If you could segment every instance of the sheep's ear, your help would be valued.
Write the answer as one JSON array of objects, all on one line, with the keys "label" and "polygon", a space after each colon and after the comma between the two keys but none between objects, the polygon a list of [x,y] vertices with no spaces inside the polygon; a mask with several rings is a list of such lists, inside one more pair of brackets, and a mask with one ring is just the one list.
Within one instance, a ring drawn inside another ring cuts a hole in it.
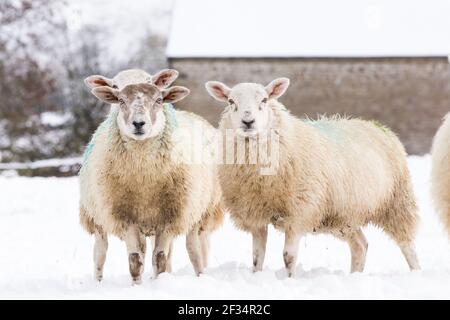
[{"label": "sheep's ear", "polygon": [[171,88],[163,91],[164,104],[165,103],[174,103],[179,101],[183,99],[190,94],[190,90],[187,88],[180,86],[175,86]]},{"label": "sheep's ear", "polygon": [[178,78],[179,74],[179,72],[175,70],[171,69],[166,69],[159,72],[155,75],[152,78],[152,83],[160,89],[164,89],[168,87]]},{"label": "sheep's ear", "polygon": [[118,97],[119,93],[119,90],[113,89],[109,87],[105,86],[101,86],[103,87],[97,87],[95,88],[90,92],[100,100],[104,102],[112,104],[120,102],[119,101]]},{"label": "sheep's ear", "polygon": [[98,87],[106,86],[109,87],[113,87],[113,80],[100,75],[93,75],[88,77],[84,80],[84,82],[88,88],[92,89]]},{"label": "sheep's ear", "polygon": [[210,81],[205,84],[205,87],[209,94],[214,98],[219,101],[228,102],[229,98],[229,93],[230,95],[231,90],[229,87],[222,83],[217,81]]},{"label": "sheep's ear", "polygon": [[270,84],[265,87],[266,91],[269,97],[269,99],[277,99],[283,95],[286,91],[289,86],[290,82],[291,81],[287,78],[280,78],[273,80]]}]

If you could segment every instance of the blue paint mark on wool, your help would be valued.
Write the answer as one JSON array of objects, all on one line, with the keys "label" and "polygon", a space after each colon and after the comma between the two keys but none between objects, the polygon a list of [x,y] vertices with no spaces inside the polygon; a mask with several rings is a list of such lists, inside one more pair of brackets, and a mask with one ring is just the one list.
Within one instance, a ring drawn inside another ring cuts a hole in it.
[{"label": "blue paint mark on wool", "polygon": [[165,112],[167,119],[169,125],[172,129],[173,130],[178,128],[178,121],[176,116],[176,112],[172,104],[165,104],[164,107]]},{"label": "blue paint mark on wool", "polygon": [[84,152],[83,157],[83,165],[84,167],[87,163],[88,159],[92,152],[95,145],[95,142],[98,135],[106,130],[108,130],[112,125],[116,119],[118,114],[118,110],[111,112],[106,119],[102,122],[93,135]]},{"label": "blue paint mark on wool", "polygon": [[339,129],[337,125],[335,120],[329,119],[323,118],[325,119],[313,120],[304,120],[305,123],[313,127],[331,139],[335,141],[339,141],[341,139],[342,133]]}]

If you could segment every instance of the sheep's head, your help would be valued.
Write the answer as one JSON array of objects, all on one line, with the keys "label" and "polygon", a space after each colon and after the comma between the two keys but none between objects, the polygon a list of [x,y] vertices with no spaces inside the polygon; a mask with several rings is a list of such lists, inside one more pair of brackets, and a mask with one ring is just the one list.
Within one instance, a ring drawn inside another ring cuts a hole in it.
[{"label": "sheep's head", "polygon": [[111,88],[107,86],[92,88],[92,93],[99,99],[107,103],[116,104],[120,105],[117,121],[119,129],[122,135],[135,140],[145,140],[157,136],[164,130],[166,123],[166,119],[163,110],[163,103],[174,103],[186,97],[190,92],[188,88],[177,86],[163,90],[152,84],[136,84],[127,86],[121,90]]},{"label": "sheep's head", "polygon": [[269,129],[272,110],[268,105],[272,99],[276,100],[284,94],[289,85],[289,79],[285,78],[280,78],[273,81],[265,87],[263,85],[254,83],[242,83],[235,86],[231,89],[221,82],[211,81],[206,83],[206,88],[211,96],[220,101],[228,103],[228,108],[229,112],[226,113],[230,120],[232,128],[236,130],[239,135],[246,136],[254,136]]},{"label": "sheep's head", "polygon": [[166,69],[159,72],[153,76],[146,72],[142,70],[136,69],[129,69],[131,70],[126,70],[119,73],[112,79],[99,75],[94,75],[87,77],[84,81],[87,86],[91,89],[98,87],[102,87],[106,86],[115,89],[121,90],[127,86],[127,85],[144,83],[153,84],[160,89],[164,89],[170,86],[177,78],[179,74],[178,71],[171,69]]}]

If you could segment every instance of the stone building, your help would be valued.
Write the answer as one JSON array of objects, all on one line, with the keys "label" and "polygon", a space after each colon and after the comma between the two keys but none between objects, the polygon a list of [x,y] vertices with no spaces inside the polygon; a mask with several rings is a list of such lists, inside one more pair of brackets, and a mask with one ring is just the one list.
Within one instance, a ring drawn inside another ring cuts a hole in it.
[{"label": "stone building", "polygon": [[[177,83],[191,88],[191,95],[177,106],[196,112],[216,124],[222,109],[205,91],[204,83],[209,80],[219,80],[231,86],[239,82],[251,82],[268,83],[276,77],[284,76],[291,79],[291,86],[282,101],[294,114],[313,118],[320,114],[340,114],[367,119],[375,119],[392,128],[400,136],[410,154],[423,154],[429,152],[432,139],[443,117],[450,109],[450,65],[447,57],[450,53],[450,5],[444,1],[409,1],[409,6],[402,6],[401,2],[356,0],[334,1],[321,0],[313,1],[300,1],[278,0],[269,5],[263,0],[227,1],[220,7],[216,1],[184,0],[176,2],[172,28],[167,51],[171,67],[180,71],[180,77]],[[202,10],[198,10],[201,1]]]}]

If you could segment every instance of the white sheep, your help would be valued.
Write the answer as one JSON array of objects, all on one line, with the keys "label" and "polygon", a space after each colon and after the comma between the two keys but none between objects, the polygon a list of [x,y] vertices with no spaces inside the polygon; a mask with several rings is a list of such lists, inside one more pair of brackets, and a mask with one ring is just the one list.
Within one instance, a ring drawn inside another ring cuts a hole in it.
[{"label": "white sheep", "polygon": [[[177,79],[179,74],[177,70],[171,69],[164,69],[158,72],[154,76],[141,69],[128,69],[120,72],[112,78],[101,75],[92,75],[86,78],[84,82],[89,89],[92,89],[100,87],[109,87],[113,89],[123,90],[127,85],[136,84],[147,83],[156,85],[159,89],[164,89],[168,87]],[[95,246],[100,252],[104,250],[106,252],[108,244],[107,241],[107,234],[102,239],[98,239]],[[118,109],[118,104],[111,104],[111,108],[110,112],[112,113]],[[86,150],[88,153],[95,142],[95,136],[88,146]],[[170,256],[171,258],[171,252],[169,252],[169,258],[167,268],[169,272],[171,268]],[[102,267],[100,271],[95,272],[99,274],[95,277],[101,280],[102,276]],[[81,216],[79,220],[84,221],[87,220]],[[102,256],[104,255],[94,253],[94,256]],[[105,122],[108,123],[111,121],[109,117]],[[154,243],[154,237],[151,237],[152,243]]]},{"label": "white sheep", "polygon": [[[254,272],[262,269],[267,237],[267,227],[270,223],[285,233],[284,260],[289,276],[293,275],[296,263],[299,240],[303,235],[310,233],[330,233],[348,242],[352,255],[351,272],[363,272],[368,244],[360,228],[370,223],[380,227],[398,244],[411,269],[420,269],[413,243],[418,219],[416,204],[406,160],[406,153],[399,139],[388,129],[376,123],[356,119],[336,118],[323,118],[316,121],[301,120],[292,115],[277,100],[288,89],[289,79],[281,78],[275,80],[265,87],[255,83],[241,83],[231,89],[222,83],[214,81],[206,83],[206,88],[212,97],[228,104],[222,116],[219,127],[225,137],[229,152],[230,141],[234,141],[232,164],[226,162],[219,166],[219,177],[222,188],[224,205],[229,209],[232,218],[237,227],[253,234],[253,254]],[[260,174],[267,164],[248,156],[252,154],[264,153],[267,148],[278,162],[274,167],[278,169],[272,174]],[[236,154],[242,147],[246,153],[241,157]],[[261,150],[263,144],[273,145]]]},{"label": "white sheep", "polygon": [[120,90],[107,85],[93,88],[92,93],[102,101],[118,106],[99,127],[85,153],[85,160],[80,171],[80,220],[83,227],[91,234],[95,235],[94,255],[95,277],[98,281],[102,279],[107,247],[107,234],[114,234],[126,242],[129,258],[130,273],[135,283],[139,283],[143,272],[146,248],[145,236],[155,236],[155,240],[152,261],[155,275],[169,270],[172,241],[175,236],[187,234],[186,243],[191,261],[197,274],[202,272],[207,263],[208,245],[209,234],[221,224],[223,214],[220,207],[221,193],[215,165],[205,164],[191,164],[183,157],[197,140],[184,141],[174,140],[174,134],[178,129],[195,123],[210,129],[214,130],[205,120],[181,111],[175,111],[170,104],[180,100],[189,94],[189,90],[181,86],[163,90],[156,85],[139,83],[126,86]]},{"label": "white sheep", "polygon": [[450,142],[450,113],[445,116],[444,121],[434,137],[432,149],[432,163],[431,186],[433,202],[440,216],[448,234],[450,237]]}]

